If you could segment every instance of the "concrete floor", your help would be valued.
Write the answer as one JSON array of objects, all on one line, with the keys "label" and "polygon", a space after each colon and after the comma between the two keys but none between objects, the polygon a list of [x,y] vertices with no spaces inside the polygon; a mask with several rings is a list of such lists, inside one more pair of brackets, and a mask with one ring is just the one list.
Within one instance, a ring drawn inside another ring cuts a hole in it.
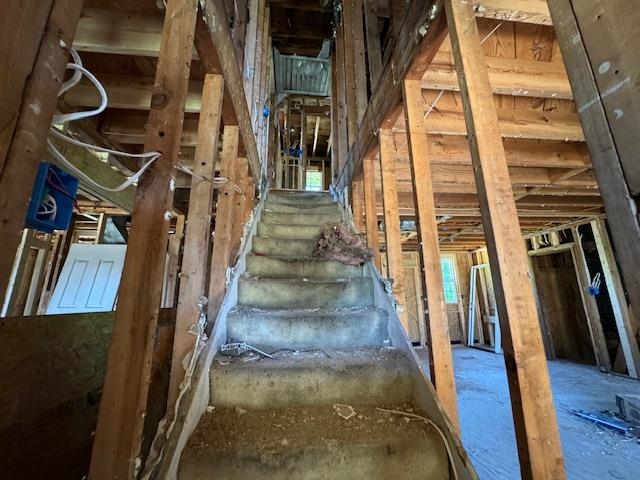
[{"label": "concrete floor", "polygon": [[[567,472],[569,479],[586,480],[620,479],[635,480],[640,479],[640,440],[627,438],[575,417],[570,409],[597,411],[605,410],[616,411],[615,393],[640,394],[640,381],[601,373],[595,368],[562,361],[552,361],[549,365]],[[454,359],[463,442],[476,468],[481,480],[503,480],[520,478],[513,424],[503,357],[489,352],[463,347],[454,347]]]}]

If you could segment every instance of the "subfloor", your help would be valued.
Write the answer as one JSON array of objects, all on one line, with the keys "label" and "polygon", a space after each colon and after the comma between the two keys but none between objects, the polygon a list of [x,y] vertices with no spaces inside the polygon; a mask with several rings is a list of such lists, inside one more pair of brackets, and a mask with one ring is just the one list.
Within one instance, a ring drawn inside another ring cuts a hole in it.
[{"label": "subfloor", "polygon": [[[572,408],[599,412],[603,410],[616,411],[615,393],[640,394],[640,382],[615,375],[602,374],[595,368],[562,361],[553,361],[548,363],[552,381],[554,399],[559,422],[568,478],[579,480],[593,480],[616,479],[637,480],[640,476],[640,439],[630,439],[580,419],[572,414]],[[505,368],[502,355],[464,347],[454,347],[454,359],[463,443],[475,466],[481,480],[503,480],[520,478]],[[421,348],[421,357],[426,353]]]}]

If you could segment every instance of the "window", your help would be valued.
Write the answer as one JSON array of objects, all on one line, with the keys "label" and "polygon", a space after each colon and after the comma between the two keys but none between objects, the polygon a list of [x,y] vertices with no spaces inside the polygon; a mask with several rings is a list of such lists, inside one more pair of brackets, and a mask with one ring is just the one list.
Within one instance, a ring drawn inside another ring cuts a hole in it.
[{"label": "window", "polygon": [[457,304],[458,302],[455,267],[455,260],[451,257],[441,258],[441,265],[443,281],[443,286],[445,303],[450,304]]},{"label": "window", "polygon": [[314,171],[315,170],[306,170],[306,190],[315,191],[319,191],[323,190],[322,186],[323,177],[322,172],[318,170]]}]

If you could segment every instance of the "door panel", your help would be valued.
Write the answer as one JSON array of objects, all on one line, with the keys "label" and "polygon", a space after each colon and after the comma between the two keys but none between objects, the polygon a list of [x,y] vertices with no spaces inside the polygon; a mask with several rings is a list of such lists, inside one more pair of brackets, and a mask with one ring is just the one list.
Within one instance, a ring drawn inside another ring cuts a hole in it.
[{"label": "door panel", "polygon": [[126,253],[126,245],[72,244],[47,310],[47,314],[56,314],[109,311],[113,310]]}]

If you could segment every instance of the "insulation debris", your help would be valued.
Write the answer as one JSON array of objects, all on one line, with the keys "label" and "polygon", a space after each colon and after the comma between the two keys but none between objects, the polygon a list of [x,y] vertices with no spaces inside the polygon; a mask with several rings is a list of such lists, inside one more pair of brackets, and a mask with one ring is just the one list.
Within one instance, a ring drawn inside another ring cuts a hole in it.
[{"label": "insulation debris", "polygon": [[348,265],[362,265],[373,257],[373,252],[367,247],[362,237],[350,231],[343,222],[326,224],[323,229],[314,252],[314,257],[329,260],[335,260]]}]

